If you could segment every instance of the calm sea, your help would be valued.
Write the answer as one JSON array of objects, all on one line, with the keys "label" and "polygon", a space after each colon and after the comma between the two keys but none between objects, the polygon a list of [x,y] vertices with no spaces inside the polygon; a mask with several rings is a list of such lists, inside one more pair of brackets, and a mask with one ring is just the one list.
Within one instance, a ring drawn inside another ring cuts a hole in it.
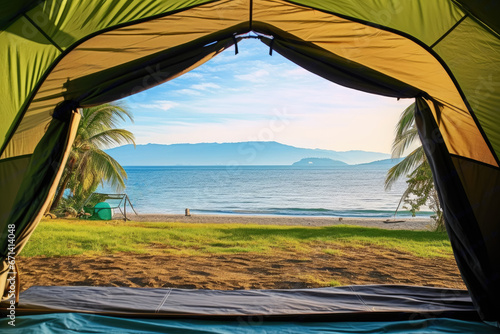
[{"label": "calm sea", "polygon": [[[206,214],[233,214],[311,216],[358,217],[392,217],[405,187],[405,181],[398,182],[390,191],[384,191],[384,180],[388,166],[359,165],[357,166],[327,167],[251,166],[228,167],[224,166],[195,166],[125,167],[128,177],[126,191],[138,213],[168,213],[183,214],[186,207],[193,213]],[[398,216],[410,216],[409,211],[398,211]],[[420,216],[430,216],[431,212],[426,211],[418,214]]]}]

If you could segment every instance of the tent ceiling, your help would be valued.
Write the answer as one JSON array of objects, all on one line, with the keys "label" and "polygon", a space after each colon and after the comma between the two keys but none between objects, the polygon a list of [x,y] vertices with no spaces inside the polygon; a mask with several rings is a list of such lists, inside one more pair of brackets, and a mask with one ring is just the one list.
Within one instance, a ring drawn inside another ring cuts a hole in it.
[{"label": "tent ceiling", "polygon": [[500,11],[500,2],[493,0],[454,0],[455,2],[460,4],[465,11],[477,20],[494,31],[500,36],[500,21],[498,15]]},{"label": "tent ceiling", "polygon": [[[179,12],[104,32],[84,41],[61,59],[43,82],[12,139],[3,153],[2,158],[30,154],[42,135],[54,106],[73,94],[65,86],[66,82],[133,61],[164,50],[211,36],[230,36],[234,33],[246,32],[249,28],[282,38],[309,42],[335,55],[379,72],[423,91],[443,105],[435,115],[450,153],[497,166],[496,159],[464,102],[455,84],[439,61],[422,46],[402,35],[307,7],[299,6],[283,0],[254,0],[252,4],[252,21],[247,21],[249,3],[242,1],[230,1],[226,0],[207,3]],[[432,5],[427,4],[419,10],[423,13],[436,13],[436,6],[450,13],[432,31],[435,35],[424,35],[423,28],[417,29],[428,44],[433,43],[460,19],[461,12],[446,1],[439,1]],[[47,33],[59,49],[66,49],[71,42],[58,32],[52,32],[56,25],[50,24]],[[360,7],[351,5],[344,8],[344,13],[361,15]],[[412,6],[388,7],[388,11],[416,10]],[[500,146],[500,138],[493,136],[494,142]],[[421,15],[420,20],[429,20],[429,16]],[[47,58],[47,62],[52,60],[57,53]],[[395,19],[395,26],[404,24]],[[286,32],[286,36],[280,36],[280,32]],[[335,10],[337,5],[329,4]],[[413,29],[411,25],[405,29]]]}]

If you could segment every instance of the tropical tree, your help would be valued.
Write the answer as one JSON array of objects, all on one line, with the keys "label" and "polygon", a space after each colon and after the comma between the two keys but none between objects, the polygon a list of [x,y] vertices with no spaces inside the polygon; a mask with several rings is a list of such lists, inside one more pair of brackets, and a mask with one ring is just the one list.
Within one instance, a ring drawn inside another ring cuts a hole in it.
[{"label": "tropical tree", "polygon": [[441,208],[437,192],[434,186],[432,172],[427,161],[424,161],[424,163],[414,170],[408,177],[406,182],[408,186],[404,200],[407,208],[414,214],[423,205],[428,205],[430,209],[437,213],[434,219],[436,223],[436,230],[441,231],[445,231],[443,214]]},{"label": "tropical tree", "polygon": [[55,210],[60,204],[65,192],[69,189],[71,194],[64,202],[75,208],[79,208],[90,194],[95,191],[100,184],[107,183],[117,191],[124,189],[127,174],[121,165],[103,150],[111,146],[126,143],[135,143],[133,134],[126,130],[117,128],[119,123],[128,119],[133,121],[133,115],[121,106],[112,104],[106,104],[83,109],[82,116],[67,163],[50,210]]},{"label": "tropical tree", "polygon": [[[401,161],[390,169],[387,174],[385,182],[385,189],[390,189],[393,184],[403,176],[407,177],[407,188],[403,194],[400,202],[404,201],[410,211],[414,214],[423,205],[428,205],[430,209],[436,212],[435,220],[436,224],[436,230],[444,231],[444,221],[442,211],[434,184],[431,170],[426,158],[422,145],[420,144],[415,148]],[[415,108],[415,102],[403,111],[397,124],[395,138],[392,147],[392,158],[401,158],[408,149],[415,146],[416,142],[420,142],[414,116]]]},{"label": "tropical tree", "polygon": [[[415,103],[413,103],[403,111],[396,126],[395,137],[392,146],[392,159],[401,158],[408,149],[413,146],[416,142],[420,142],[414,116],[415,107]],[[388,170],[385,182],[385,188],[390,189],[394,183],[402,177],[407,175],[423,164],[426,160],[424,151],[422,146],[420,145],[414,149],[400,162]]]}]

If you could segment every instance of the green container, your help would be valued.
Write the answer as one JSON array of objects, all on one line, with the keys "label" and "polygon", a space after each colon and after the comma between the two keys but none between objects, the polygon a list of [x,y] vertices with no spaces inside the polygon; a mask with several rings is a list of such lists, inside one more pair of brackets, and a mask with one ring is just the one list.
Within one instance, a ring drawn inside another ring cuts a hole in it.
[{"label": "green container", "polygon": [[100,220],[111,220],[113,215],[113,212],[111,208],[110,204],[109,204],[105,202],[99,202],[101,203],[97,203],[94,207],[94,212],[91,218],[91,219]]}]

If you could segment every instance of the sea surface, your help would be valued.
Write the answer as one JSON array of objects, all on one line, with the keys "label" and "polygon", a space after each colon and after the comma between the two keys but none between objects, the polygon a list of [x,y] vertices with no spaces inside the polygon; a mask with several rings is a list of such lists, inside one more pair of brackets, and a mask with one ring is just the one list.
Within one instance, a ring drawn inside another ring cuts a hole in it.
[{"label": "sea surface", "polygon": [[[389,166],[385,165],[356,165],[335,167],[258,166],[171,166],[125,167],[128,177],[126,191],[139,214],[153,213],[182,214],[188,207],[192,213],[205,214],[241,214],[264,215],[314,216],[353,217],[392,217],[405,189],[405,181],[400,181],[388,191],[384,190],[384,179]],[[410,212],[400,208],[397,217],[411,217]],[[429,211],[421,211],[417,215],[421,217],[428,217],[433,213]],[[100,191],[114,192],[105,188]]]}]

